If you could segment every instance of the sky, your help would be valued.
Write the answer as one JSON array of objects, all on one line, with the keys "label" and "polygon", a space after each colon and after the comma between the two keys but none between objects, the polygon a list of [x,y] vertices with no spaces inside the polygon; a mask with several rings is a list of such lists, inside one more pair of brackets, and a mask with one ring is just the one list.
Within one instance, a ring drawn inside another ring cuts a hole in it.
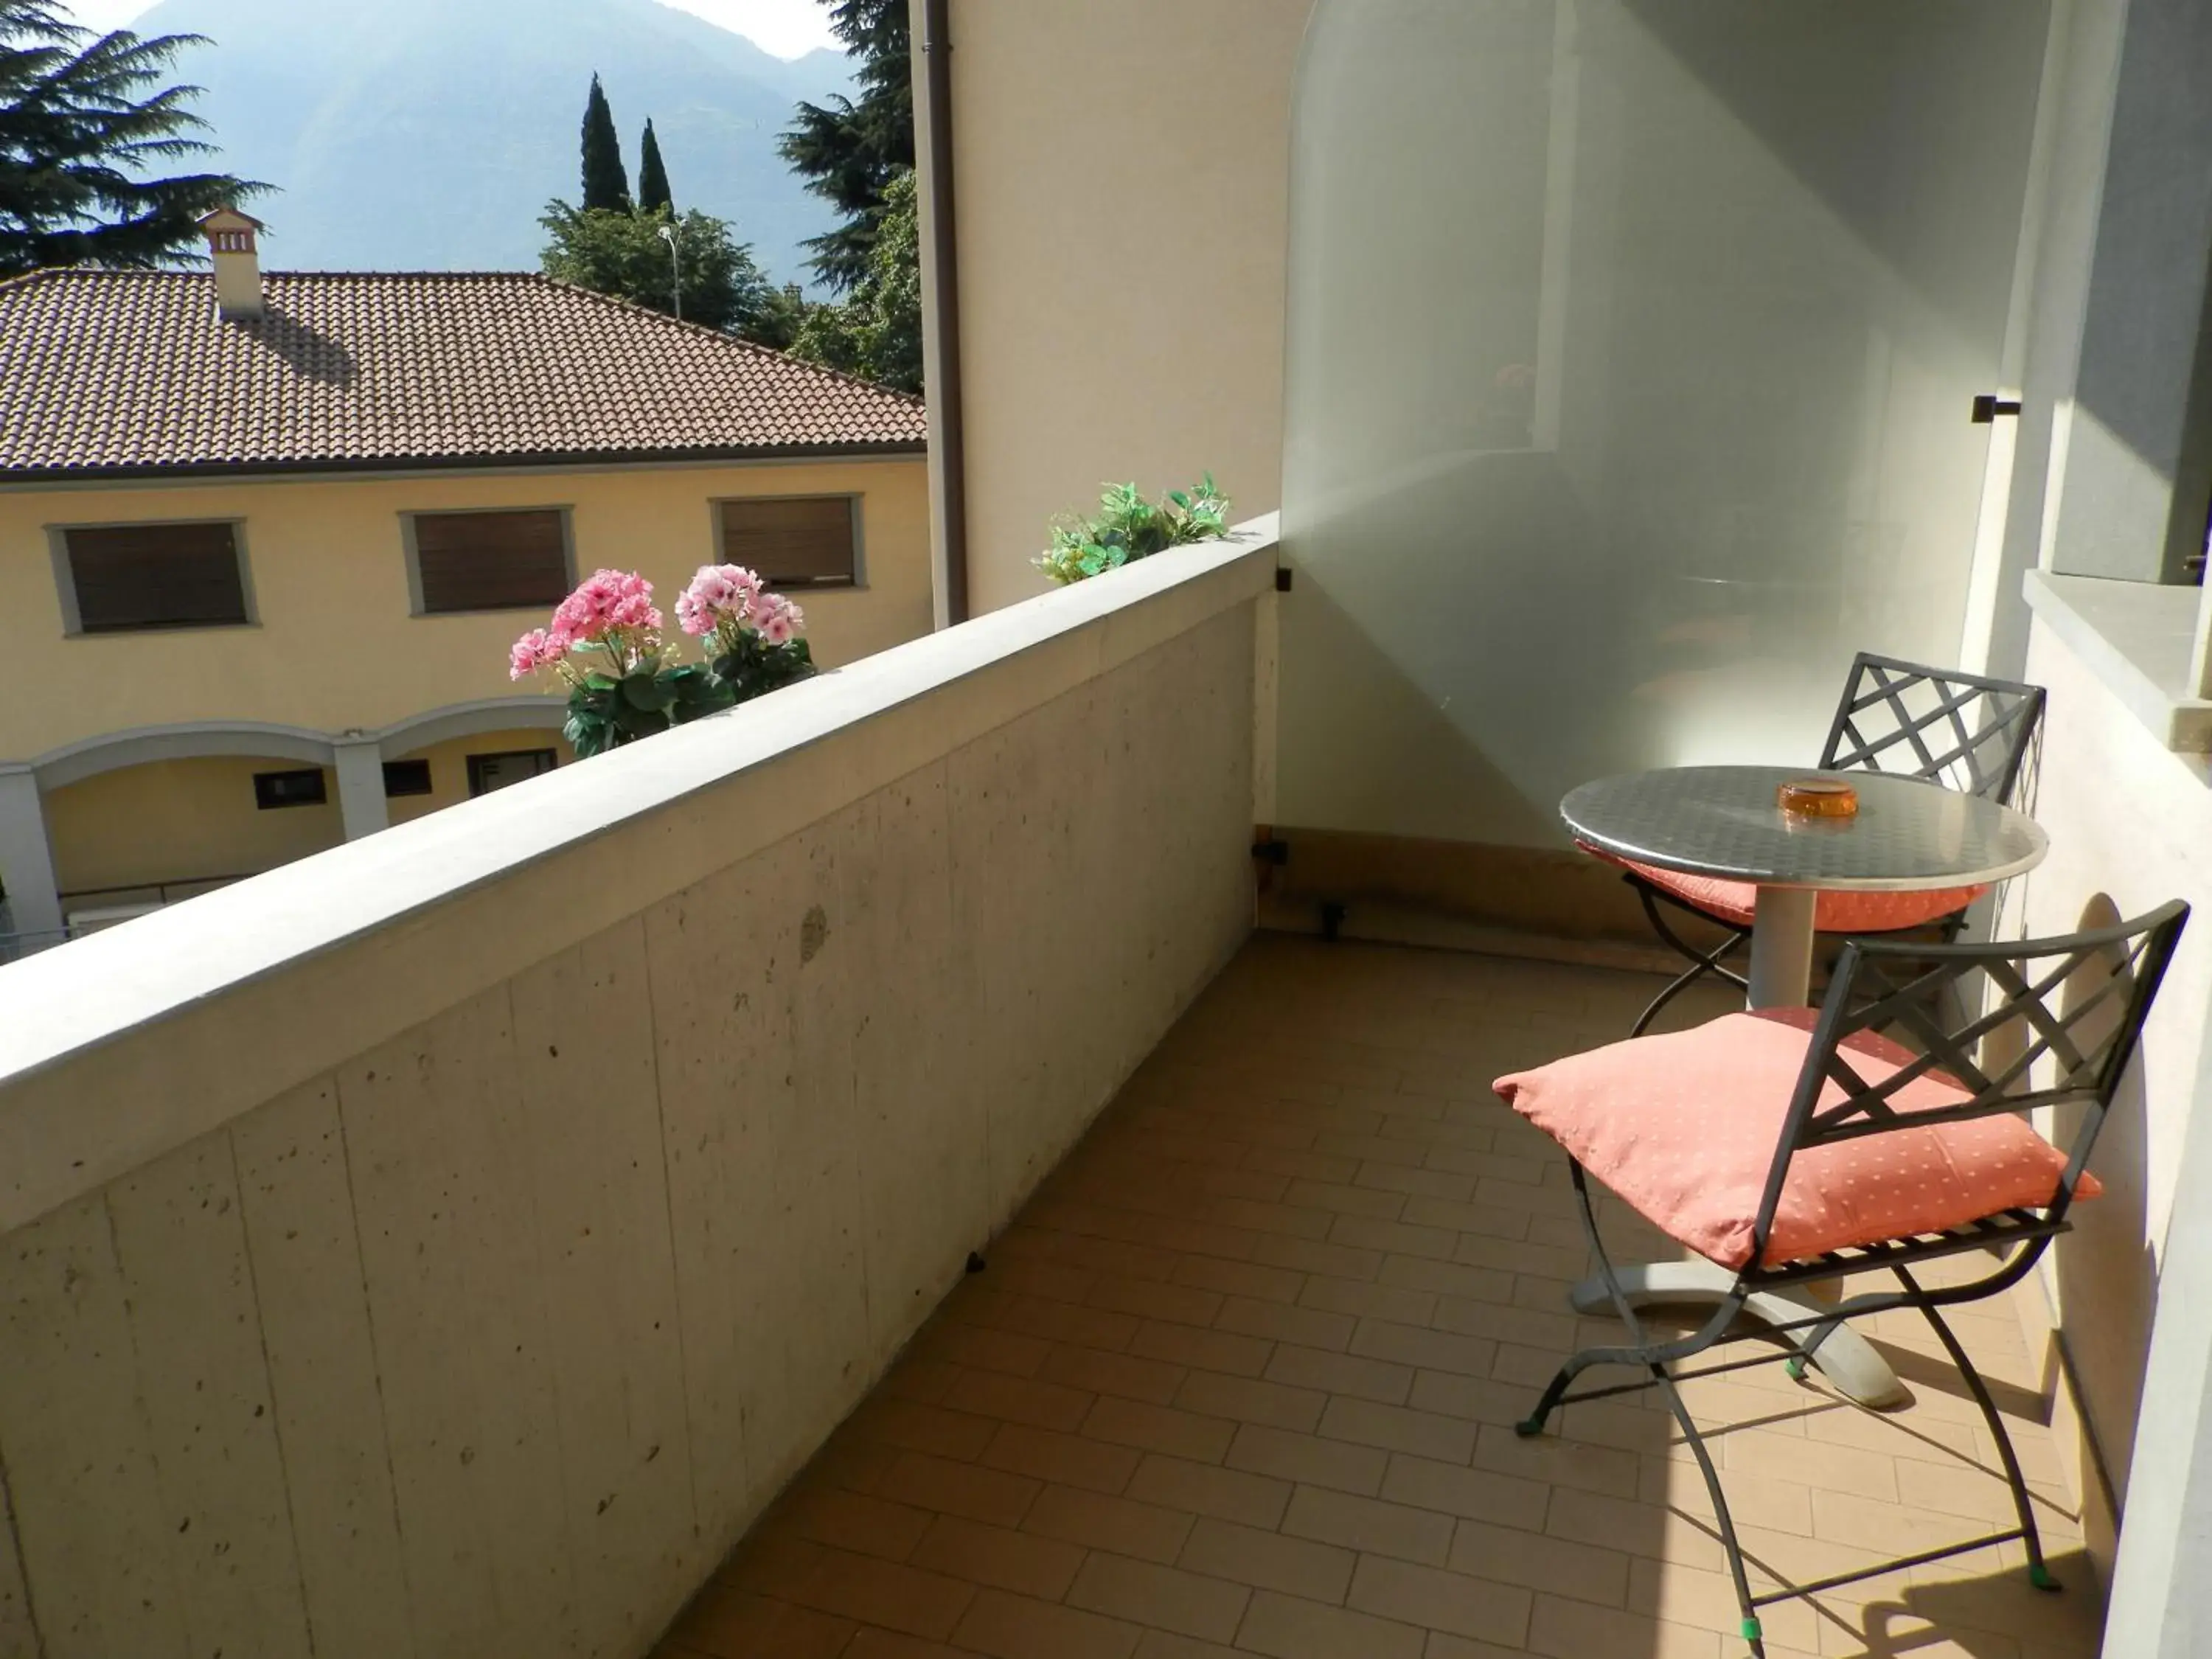
[{"label": "sky", "polygon": [[[828,27],[828,8],[818,0],[667,0],[684,9],[736,32],[775,56],[793,59],[818,47],[842,50]],[[102,30],[125,26],[149,8],[153,0],[64,0],[78,22]],[[374,4],[375,0],[305,0],[309,4],[343,6]]]}]

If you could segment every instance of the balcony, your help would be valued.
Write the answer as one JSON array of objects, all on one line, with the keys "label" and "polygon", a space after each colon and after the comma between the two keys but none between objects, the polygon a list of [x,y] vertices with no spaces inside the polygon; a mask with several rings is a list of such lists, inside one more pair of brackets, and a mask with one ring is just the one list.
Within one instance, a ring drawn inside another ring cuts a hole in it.
[{"label": "balcony", "polygon": [[[1557,1438],[1522,1443],[1508,1426],[1584,1326],[1563,1300],[1585,1265],[1556,1155],[1489,1097],[1498,1071],[1617,1036],[1650,989],[1638,975],[1557,963],[1255,934],[1249,841],[1271,789],[1274,528],[1267,521],[869,659],[762,703],[362,840],[0,970],[0,1218],[7,1352],[0,1364],[0,1651],[64,1658],[170,1654],[921,1659],[923,1656],[1648,1659],[1741,1651],[1700,1488],[1660,1413],[1638,1404],[1571,1407]],[[1878,1417],[1766,1370],[1695,1385],[1762,1565],[1800,1579],[1978,1530],[2004,1498],[1973,1409],[1920,1332],[1878,1331],[1913,1398]],[[1993,1552],[1773,1609],[1772,1655],[2069,1659],[2095,1651],[2100,1601],[2045,1401],[2048,1377],[2006,1309],[1959,1318],[2017,1425],[2066,1595],[2039,1596]]]}]

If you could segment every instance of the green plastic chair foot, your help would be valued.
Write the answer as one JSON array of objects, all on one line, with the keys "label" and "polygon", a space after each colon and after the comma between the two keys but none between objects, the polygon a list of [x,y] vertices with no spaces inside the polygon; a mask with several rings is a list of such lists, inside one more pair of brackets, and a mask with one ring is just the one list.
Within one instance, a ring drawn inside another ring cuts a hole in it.
[{"label": "green plastic chair foot", "polygon": [[1802,1355],[1790,1357],[1785,1363],[1785,1370],[1791,1379],[1801,1382],[1804,1381],[1807,1370],[1807,1363]]},{"label": "green plastic chair foot", "polygon": [[1760,1620],[1755,1617],[1747,1617],[1742,1620],[1740,1627],[1741,1634],[1746,1640],[1753,1644],[1761,1643],[1763,1632]]},{"label": "green plastic chair foot", "polygon": [[2028,1571],[2031,1583],[2039,1589],[2048,1591],[2057,1591],[2063,1589],[2063,1585],[2043,1563],[2039,1561],[2030,1565]]},{"label": "green plastic chair foot", "polygon": [[1541,1434],[1544,1427],[1544,1420],[1540,1418],[1533,1417],[1516,1422],[1514,1425],[1514,1433],[1522,1437],[1534,1437]]}]

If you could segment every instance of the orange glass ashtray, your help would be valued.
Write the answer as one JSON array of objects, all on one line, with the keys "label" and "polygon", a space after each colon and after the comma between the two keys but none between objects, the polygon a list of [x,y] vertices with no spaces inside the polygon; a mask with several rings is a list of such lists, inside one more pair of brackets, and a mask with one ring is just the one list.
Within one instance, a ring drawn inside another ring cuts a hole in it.
[{"label": "orange glass ashtray", "polygon": [[1851,784],[1837,780],[1812,779],[1786,782],[1778,787],[1778,805],[1785,814],[1802,818],[1846,819],[1855,817],[1858,810],[1858,793]]}]

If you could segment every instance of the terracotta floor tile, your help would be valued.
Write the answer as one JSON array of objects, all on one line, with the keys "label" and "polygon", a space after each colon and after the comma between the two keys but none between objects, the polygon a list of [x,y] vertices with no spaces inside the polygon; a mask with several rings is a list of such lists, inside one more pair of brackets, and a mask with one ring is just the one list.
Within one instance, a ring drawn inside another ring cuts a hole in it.
[{"label": "terracotta floor tile", "polygon": [[1157,1631],[1147,1631],[1139,1642],[1133,1659],[1245,1659],[1235,1650],[1192,1638]]},{"label": "terracotta floor tile", "polygon": [[1310,1281],[1298,1299],[1302,1305],[1328,1312],[1349,1316],[1363,1322],[1373,1320],[1394,1321],[1412,1327],[1427,1327],[1433,1315],[1436,1297],[1431,1292],[1344,1279],[1316,1278]]},{"label": "terracotta floor tile", "polygon": [[1470,1518],[1459,1521],[1448,1565],[1455,1571],[1489,1580],[1614,1607],[1625,1605],[1632,1558],[1622,1551],[1573,1542],[1516,1528],[1498,1526]]},{"label": "terracotta floor tile", "polygon": [[1253,1147],[1243,1155],[1243,1167],[1300,1178],[1334,1182],[1350,1180],[1357,1175],[1361,1166],[1358,1158],[1328,1153],[1274,1147]]},{"label": "terracotta floor tile", "polygon": [[1210,1371],[1193,1370],[1185,1376],[1174,1403],[1186,1410],[1216,1418],[1261,1424],[1308,1434],[1316,1428],[1329,1398],[1325,1393]]},{"label": "terracotta floor tile", "polygon": [[1514,1276],[1509,1272],[1394,1254],[1384,1261],[1379,1279],[1383,1285],[1456,1297],[1464,1300],[1509,1304],[1514,1290]]},{"label": "terracotta floor tile", "polygon": [[844,1650],[839,1659],[964,1659],[956,1649],[891,1632],[864,1627],[855,1634],[850,1645]]},{"label": "terracotta floor tile", "polygon": [[1218,1462],[1224,1458],[1235,1433],[1235,1423],[1187,1411],[1109,1397],[1100,1398],[1080,1427],[1083,1435],[1121,1445],[1203,1462]]},{"label": "terracotta floor tile", "polygon": [[1040,1379],[1101,1394],[1164,1404],[1172,1401],[1188,1374],[1183,1366],[1143,1357],[1055,1344],[1037,1374]]},{"label": "terracotta floor tile", "polygon": [[1374,1280],[1380,1270],[1382,1258],[1381,1252],[1343,1244],[1262,1234],[1250,1257],[1257,1262],[1300,1272],[1361,1280]]},{"label": "terracotta floor tile", "polygon": [[[1535,1442],[1510,1431],[1569,1352],[1620,1337],[1612,1320],[1577,1317],[1565,1298],[1589,1261],[1562,1154],[1489,1094],[1493,1076],[1616,1038],[1650,992],[1638,978],[1546,963],[1260,938],[1201,998],[920,1336],[665,1642],[674,1659],[1741,1659],[1737,1613],[1703,1481],[1656,1395],[1569,1407]],[[1869,1414],[1771,1368],[1691,1382],[1684,1391],[1723,1469],[1755,1583],[1818,1577],[2004,1523],[2010,1507],[1973,1406],[1923,1323],[1886,1316],[1870,1332],[1913,1390],[1908,1409]],[[2042,1381],[2008,1307],[1961,1310],[1955,1326],[1999,1382],[2034,1479],[2067,1596],[2027,1587],[2016,1545],[1875,1577],[1769,1615],[1771,1659],[2089,1659],[2102,1609],[2063,1496],[2064,1474],[2032,1401]],[[1600,1224],[1621,1259],[1674,1259],[1680,1250],[1602,1193]]]},{"label": "terracotta floor tile", "polygon": [[1036,1376],[1049,1352],[1052,1345],[1042,1340],[988,1327],[939,1320],[916,1339],[915,1351],[921,1355],[969,1369],[1002,1372],[1027,1376]]},{"label": "terracotta floor tile", "polygon": [[1134,1355],[1194,1368],[1255,1377],[1264,1370],[1273,1348],[1269,1341],[1231,1333],[1196,1329],[1185,1326],[1149,1321],[1136,1333],[1127,1349]]},{"label": "terracotta floor tile", "polygon": [[716,1586],[700,1597],[670,1634],[685,1650],[720,1659],[833,1659],[843,1651],[857,1627],[849,1620],[738,1589]]},{"label": "terracotta floor tile", "polygon": [[1139,1461],[1139,1454],[1133,1449],[1076,1436],[1003,1424],[981,1461],[990,1468],[1045,1481],[1113,1494],[1121,1492]]},{"label": "terracotta floor tile", "polygon": [[787,1599],[820,1612],[933,1640],[949,1638],[976,1592],[972,1585],[908,1566],[842,1551],[826,1550],[810,1571],[782,1587]]},{"label": "terracotta floor tile", "polygon": [[1008,1527],[1018,1525],[1042,1488],[1042,1482],[1018,1474],[909,1453],[890,1469],[879,1485],[879,1495],[915,1507]]},{"label": "terracotta floor tile", "polygon": [[1278,1659],[1420,1659],[1427,1636],[1419,1627],[1332,1606],[1267,1591],[1255,1592],[1236,1643],[1238,1648]]},{"label": "terracotta floor tile", "polygon": [[1084,1559],[1084,1551],[1076,1546],[1030,1534],[993,1527],[950,1516],[937,1516],[909,1558],[909,1564],[960,1580],[1051,1601],[1062,1599]]},{"label": "terracotta floor tile", "polygon": [[1316,1433],[1323,1437],[1449,1462],[1466,1462],[1471,1458],[1478,1426],[1460,1419],[1340,1395],[1331,1399]]},{"label": "terracotta floor tile", "polygon": [[863,1406],[848,1425],[856,1436],[885,1445],[958,1461],[973,1461],[988,1445],[999,1425],[991,1419],[942,1407],[880,1395]]},{"label": "terracotta floor tile", "polygon": [[1241,1425],[1226,1459],[1230,1468],[1371,1497],[1379,1493],[1388,1458],[1383,1450],[1273,1429],[1260,1425]]},{"label": "terracotta floor tile", "polygon": [[1306,1276],[1293,1271],[1253,1263],[1204,1257],[1182,1257],[1173,1274],[1176,1284],[1259,1300],[1285,1303],[1297,1301]]},{"label": "terracotta floor tile", "polygon": [[1086,1559],[1066,1597],[1068,1605],[1204,1640],[1226,1643],[1235,1636],[1251,1593],[1247,1585],[1094,1551]]},{"label": "terracotta floor tile", "polygon": [[1287,1505],[1293,1487],[1288,1480],[1154,1455],[1146,1455],[1130,1482],[1126,1496],[1162,1506],[1266,1528],[1275,1527]]},{"label": "terracotta floor tile", "polygon": [[1048,1486],[1039,1494],[1022,1525],[1024,1532],[1164,1564],[1175,1562],[1194,1526],[1193,1513],[1124,1497],[1113,1497],[1070,1487]]},{"label": "terracotta floor tile", "polygon": [[947,1407],[983,1417],[1066,1432],[1075,1429],[1091,1410],[1096,1396],[1090,1392],[1036,1378],[995,1372],[964,1371],[945,1401]]},{"label": "terracotta floor tile", "polygon": [[1614,1448],[1594,1446],[1565,1440],[1550,1433],[1523,1438],[1510,1428],[1487,1423],[1480,1425],[1473,1462],[1478,1467],[1528,1480],[1577,1487],[1625,1498],[1638,1496],[1640,1465],[1637,1455]]},{"label": "terracotta floor tile", "polygon": [[955,1644],[960,1649],[1002,1659],[1132,1659],[1142,1632],[1137,1626],[1091,1613],[990,1589],[980,1591],[956,1632]]},{"label": "terracotta floor tile", "polygon": [[[1348,1346],[1356,1322],[1351,1316],[1309,1307],[1231,1297],[1224,1304],[1215,1323],[1218,1328],[1276,1341],[1304,1345],[1316,1349],[1340,1351]],[[1314,1284],[1346,1282],[1316,1279]]]},{"label": "terracotta floor tile", "polygon": [[1342,1602],[1357,1559],[1349,1549],[1203,1516],[1198,1521],[1177,1563],[1189,1571],[1249,1586],[1331,1602]]},{"label": "terracotta floor tile", "polygon": [[[1540,1594],[1534,1599],[1527,1644],[1529,1651],[1553,1659],[1598,1659],[1598,1656],[1632,1655],[1637,1659],[1723,1659],[1722,1638],[1711,1631],[1657,1622],[1641,1615]],[[1744,1650],[1740,1639],[1724,1650],[1732,1659]]]},{"label": "terracotta floor tile", "polygon": [[1296,1179],[1284,1192],[1283,1201],[1291,1205],[1328,1212],[1363,1215],[1386,1220],[1396,1220],[1403,1208],[1407,1194],[1382,1188]]},{"label": "terracotta floor tile", "polygon": [[1522,1645],[1528,1630],[1531,1596],[1527,1589],[1382,1557],[1362,1557],[1347,1595],[1348,1605],[1355,1609],[1431,1630],[1447,1632],[1510,1647]]},{"label": "terracotta floor tile", "polygon": [[1409,1397],[1415,1371],[1411,1366],[1285,1343],[1278,1347],[1263,1372],[1266,1380],[1286,1385],[1351,1395],[1389,1404],[1403,1404]]},{"label": "terracotta floor tile", "polygon": [[1219,1293],[1188,1285],[1103,1277],[1091,1293],[1091,1305],[1114,1310],[1142,1318],[1202,1327],[1212,1324],[1224,1300]]},{"label": "terracotta floor tile", "polygon": [[1536,1529],[1542,1525],[1550,1488],[1541,1481],[1410,1456],[1393,1455],[1379,1495],[1389,1501],[1451,1515]]},{"label": "terracotta floor tile", "polygon": [[907,1559],[932,1520],[929,1511],[872,1497],[850,1492],[826,1484],[802,1483],[785,1504],[785,1518],[800,1535],[816,1542],[895,1561]]}]

